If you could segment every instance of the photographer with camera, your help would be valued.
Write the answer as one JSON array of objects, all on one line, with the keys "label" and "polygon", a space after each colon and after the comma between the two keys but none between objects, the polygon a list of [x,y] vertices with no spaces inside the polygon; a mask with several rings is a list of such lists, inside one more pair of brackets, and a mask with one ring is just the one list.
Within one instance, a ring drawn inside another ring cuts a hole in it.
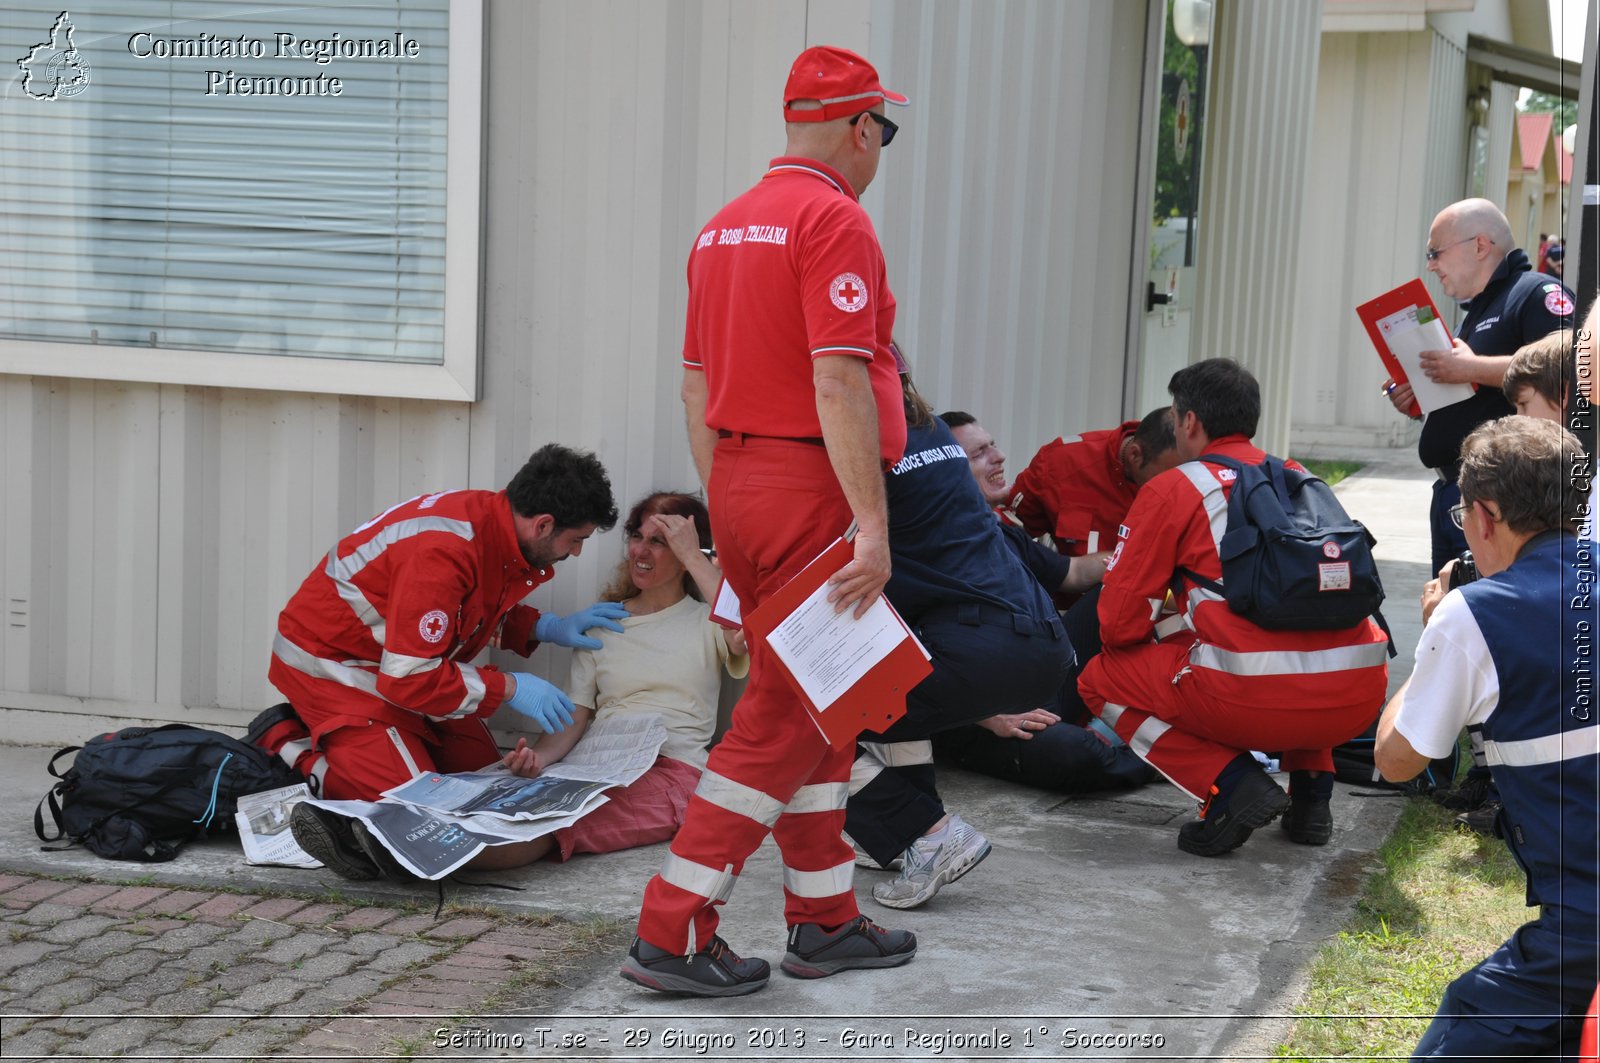
[{"label": "photographer with camera", "polygon": [[1464,726],[1479,739],[1503,804],[1495,827],[1527,874],[1529,903],[1542,911],[1493,954],[1452,982],[1413,1057],[1522,1057],[1575,1048],[1583,1015],[1600,971],[1600,817],[1600,732],[1593,706],[1594,543],[1577,537],[1578,515],[1567,497],[1573,457],[1582,453],[1575,437],[1553,422],[1512,415],[1479,427],[1463,443],[1460,482],[1462,502],[1452,514],[1460,523],[1481,578],[1447,591],[1448,578],[1432,581],[1423,596],[1424,627],[1412,676],[1386,707],[1378,727],[1375,761],[1384,778],[1398,782],[1413,778],[1434,758],[1447,754]]}]

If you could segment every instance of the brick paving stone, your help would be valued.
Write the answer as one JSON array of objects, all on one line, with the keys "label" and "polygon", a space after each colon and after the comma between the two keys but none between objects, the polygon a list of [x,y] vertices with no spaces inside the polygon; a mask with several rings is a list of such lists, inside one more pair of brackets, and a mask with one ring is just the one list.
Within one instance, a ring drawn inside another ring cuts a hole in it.
[{"label": "brick paving stone", "polygon": [[30,995],[26,1002],[27,1009],[30,1013],[47,1014],[56,1014],[64,1012],[69,1008],[90,1001],[100,990],[99,984],[86,977],[75,977],[43,987]]},{"label": "brick paving stone", "polygon": [[448,1016],[471,1010],[482,1003],[493,992],[493,987],[480,983],[431,979],[424,983],[412,983],[402,987],[392,987],[375,999],[380,1001],[412,1004],[420,1011]]},{"label": "brick paving stone", "polygon": [[375,929],[398,917],[399,913],[395,910],[376,907],[353,908],[333,925],[343,929]]},{"label": "brick paving stone", "polygon": [[475,938],[494,929],[495,923],[490,920],[480,918],[458,917],[447,921],[422,932],[423,936],[432,939]]},{"label": "brick paving stone", "polygon": [[86,913],[82,906],[72,905],[59,905],[46,901],[34,905],[29,909],[16,912],[13,921],[28,926],[50,926],[65,920],[81,917]]},{"label": "brick paving stone", "polygon": [[55,1056],[58,1050],[68,1039],[56,1031],[38,1028],[32,1028],[20,1034],[8,1034],[5,1040],[6,1058],[48,1057]]},{"label": "brick paving stone", "polygon": [[112,894],[94,902],[93,907],[103,910],[133,912],[155,901],[169,891],[164,887],[142,886],[132,886],[123,888]]},{"label": "brick paving stone", "polygon": [[521,946],[507,941],[477,940],[470,940],[461,946],[460,952],[472,955],[501,958],[520,963],[535,962],[548,958],[549,950]]},{"label": "brick paving stone", "polygon": [[296,928],[276,921],[260,919],[250,919],[245,922],[229,937],[228,941],[247,944],[253,947],[277,941],[301,932]]},{"label": "brick paving stone", "polygon": [[36,988],[54,979],[36,980],[36,972],[45,967],[53,967],[60,975],[69,976],[71,972],[67,965],[58,960],[45,960],[55,953],[65,951],[67,946],[41,941],[26,940],[10,945],[0,953],[0,976],[11,975],[5,978],[6,985],[14,991],[26,992],[29,984]]},{"label": "brick paving stone", "polygon": [[139,977],[132,987],[145,1003],[133,1009],[134,1013],[146,1015],[164,1015],[173,1013],[173,1009],[156,1006],[153,1001],[165,995],[175,993],[199,984],[194,973],[183,968],[170,957],[156,953],[146,953],[152,955],[161,956],[165,962]]},{"label": "brick paving stone", "polygon": [[0,873],[0,894],[6,893],[21,886],[36,881],[32,877],[5,873]]},{"label": "brick paving stone", "polygon": [[434,958],[442,951],[439,947],[416,941],[405,941],[372,957],[368,966],[377,971],[398,973]]},{"label": "brick paving stone", "polygon": [[71,944],[97,935],[109,927],[118,924],[120,920],[105,916],[92,914],[81,914],[74,918],[69,918],[50,926],[43,927],[32,935],[32,939],[60,944]]},{"label": "brick paving stone", "polygon": [[209,945],[223,938],[231,932],[233,928],[224,924],[194,921],[182,921],[180,926],[166,930],[152,937],[143,947],[167,953],[187,953],[194,949]]},{"label": "brick paving stone", "polygon": [[123,887],[113,884],[89,883],[75,886],[50,898],[52,903],[87,907],[120,891]]},{"label": "brick paving stone", "polygon": [[419,973],[417,977],[470,982],[492,985],[504,984],[514,972],[508,969],[479,968],[458,966],[451,964],[437,964]]},{"label": "brick paving stone", "polygon": [[141,914],[160,915],[170,915],[186,913],[213,897],[208,893],[181,889],[171,891],[155,899],[141,909]]},{"label": "brick paving stone", "polygon": [[58,895],[74,887],[73,883],[52,881],[40,879],[14,889],[4,896],[4,901],[30,905]]},{"label": "brick paving stone", "polygon": [[331,903],[316,903],[290,914],[285,921],[294,925],[320,925],[331,922],[347,910],[345,906]]},{"label": "brick paving stone", "polygon": [[252,918],[279,921],[284,921],[292,914],[307,907],[310,902],[303,899],[284,897],[266,899],[242,912],[244,916]]},{"label": "brick paving stone", "polygon": [[382,932],[353,933],[331,947],[331,951],[357,956],[363,959],[368,959],[400,944],[403,939]]},{"label": "brick paving stone", "polygon": [[320,982],[326,979],[349,973],[358,962],[355,956],[328,951],[324,951],[316,955],[308,956],[304,961],[284,972],[288,976],[304,982]]},{"label": "brick paving stone", "polygon": [[[343,1008],[347,1003],[362,1000],[379,991],[390,977],[378,972],[359,970],[346,975],[335,978],[322,986],[322,997],[329,1001],[337,1002],[337,1007]],[[324,1006],[311,1007],[305,1008],[309,1012],[321,1012],[335,1009]]]},{"label": "brick paving stone", "polygon": [[97,1029],[71,1047],[72,1054],[92,1057],[124,1054],[137,1048],[156,1034],[165,1025],[158,1020],[135,1018],[124,1018]]},{"label": "brick paving stone", "polygon": [[320,933],[313,931],[302,931],[276,941],[268,948],[259,954],[259,959],[264,962],[276,964],[292,964],[327,950],[340,939],[336,936],[328,933]]},{"label": "brick paving stone", "polygon": [[149,936],[129,931],[126,923],[120,923],[116,926],[103,931],[93,939],[78,941],[68,947],[70,951],[65,955],[92,964],[102,955],[122,953],[149,943]]},{"label": "brick paving stone", "polygon": [[450,956],[445,962],[452,966],[474,968],[493,971],[507,971],[516,967],[517,963],[512,958],[502,955],[488,955],[470,951],[464,946],[463,949]]},{"label": "brick paving stone", "polygon": [[274,973],[271,977],[251,983],[230,999],[219,1003],[218,1008],[236,1008],[252,1014],[264,1014],[280,1009],[305,992],[307,986],[303,982]]},{"label": "brick paving stone", "polygon": [[261,900],[262,898],[252,895],[218,894],[193,909],[188,913],[197,918],[220,921],[228,919]]},{"label": "brick paving stone", "polygon": [[[146,1013],[154,1015],[179,1016],[193,1016],[204,1013],[211,1005],[213,999],[207,984],[194,984],[184,986],[169,993],[153,997],[148,1001]],[[197,1022],[202,1020],[186,1018],[185,1022]]]},{"label": "brick paving stone", "polygon": [[147,918],[141,911],[133,922],[126,925],[129,933],[142,934],[152,940],[161,935],[193,925],[187,920],[161,917]]},{"label": "brick paving stone", "polygon": [[385,924],[384,928],[385,932],[399,936],[408,936],[422,933],[437,924],[437,920],[430,914],[409,915]]}]

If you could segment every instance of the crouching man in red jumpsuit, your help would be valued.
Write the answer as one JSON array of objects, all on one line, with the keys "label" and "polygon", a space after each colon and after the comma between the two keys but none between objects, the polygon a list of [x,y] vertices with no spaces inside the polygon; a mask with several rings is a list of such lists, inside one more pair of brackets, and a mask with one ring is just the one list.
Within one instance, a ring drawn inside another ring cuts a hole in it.
[{"label": "crouching man in red jumpsuit", "polygon": [[[544,616],[523,601],[552,576],[554,563],[579,553],[590,534],[613,527],[617,517],[608,476],[596,456],[550,443],[533,454],[504,491],[460,490],[423,495],[392,507],[347,535],[317,564],[280,614],[268,677],[309,729],[309,746],[289,747],[294,763],[323,799],[368,801],[421,773],[478,770],[501,758],[485,722],[503,703],[553,734],[572,722],[572,705],[564,693],[538,676],[467,663],[491,643],[526,656],[541,642],[598,650],[602,643],[582,633],[596,626],[621,632],[622,606],[604,602],[568,617]],[[291,826],[301,846],[346,878],[369,879],[400,867],[361,824],[306,805],[297,805]],[[498,869],[527,863],[515,844],[488,848],[467,866]]]},{"label": "crouching man in red jumpsuit", "polygon": [[[689,256],[683,389],[692,453],[704,484],[723,573],[748,614],[857,521],[853,560],[833,577],[832,602],[861,614],[880,596],[891,570],[883,470],[900,458],[907,436],[898,375],[890,347],[895,308],[881,249],[860,197],[897,127],[882,113],[886,102],[908,102],[883,87],[867,60],[844,49],[814,46],[796,59],[784,91],[787,155],[774,160],[758,185],[729,203],[702,229]],[[623,977],[654,990],[705,996],[737,995],[758,990],[769,980],[768,962],[739,957],[715,934],[720,907],[747,859],[770,831],[781,852],[788,940],[782,968],[792,976],[815,978],[854,968],[898,966],[914,956],[915,936],[879,928],[859,914],[853,889],[854,851],[841,837],[853,750],[830,748],[764,644],[752,642],[749,681],[724,739],[714,749],[661,870],[649,883]]]},{"label": "crouching man in red jumpsuit", "polygon": [[[1079,677],[1084,701],[1154,768],[1202,803],[1201,818],[1180,828],[1178,846],[1186,852],[1210,857],[1232,850],[1281,813],[1291,841],[1321,845],[1331,838],[1332,746],[1361,732],[1385,697],[1387,638],[1370,617],[1354,628],[1324,631],[1269,631],[1232,612],[1223,597],[1183,576],[1183,569],[1220,583],[1219,545],[1227,524],[1227,500],[1234,476],[1231,470],[1194,459],[1210,453],[1257,465],[1267,456],[1250,443],[1260,416],[1259,386],[1247,370],[1227,359],[1209,359],[1179,370],[1170,381],[1180,464],[1144,484],[1127,515],[1105,577],[1098,610],[1104,648]],[[1250,755],[1250,749],[1280,750],[1292,787],[1287,796]],[[1156,625],[1170,590],[1178,615]]]}]

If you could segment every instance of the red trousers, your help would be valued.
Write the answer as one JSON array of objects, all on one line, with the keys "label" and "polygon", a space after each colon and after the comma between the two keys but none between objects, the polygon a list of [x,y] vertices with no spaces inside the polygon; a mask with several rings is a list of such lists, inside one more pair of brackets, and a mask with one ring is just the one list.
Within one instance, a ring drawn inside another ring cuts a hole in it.
[{"label": "red trousers", "polygon": [[[317,795],[325,799],[377,801],[383,792],[427,772],[451,773],[477,771],[497,762],[501,755],[483,719],[475,717],[431,722],[421,731],[403,730],[380,721],[352,721],[320,735],[316,754],[298,766],[307,777],[319,780]],[[315,733],[318,715],[300,710],[302,716]]]},{"label": "red trousers", "polygon": [[[749,683],[733,714],[731,730],[713,750],[662,869],[646,886],[638,927],[639,937],[658,948],[684,955],[705,947],[717,929],[719,912],[745,862],[770,831],[777,841],[783,864],[786,923],[841,924],[859,914],[853,891],[853,851],[841,838],[853,748],[833,750],[807,714],[791,684],[762,642],[752,639]],[[852,516],[823,447],[800,442],[746,437],[720,441],[716,450],[708,492],[713,532],[724,574],[747,614],[800,570],[848,528]]]},{"label": "red trousers", "polygon": [[1240,753],[1256,750],[1281,751],[1282,770],[1333,771],[1331,747],[1356,735],[1370,723],[1375,708],[1369,701],[1323,709],[1292,705],[1264,709],[1208,695],[1202,677],[1193,672],[1181,675],[1188,663],[1190,643],[1185,639],[1105,650],[1090,660],[1079,678],[1079,689],[1088,707],[1115,730],[1137,755],[1198,801],[1203,801],[1223,768]]}]

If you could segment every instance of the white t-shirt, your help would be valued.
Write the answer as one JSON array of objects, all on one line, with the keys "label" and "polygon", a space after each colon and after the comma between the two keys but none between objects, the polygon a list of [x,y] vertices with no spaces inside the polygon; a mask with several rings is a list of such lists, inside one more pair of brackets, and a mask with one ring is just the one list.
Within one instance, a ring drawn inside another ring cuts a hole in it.
[{"label": "white t-shirt", "polygon": [[600,637],[604,647],[598,651],[579,651],[574,654],[569,694],[574,704],[594,708],[597,720],[624,713],[656,713],[669,733],[662,754],[703,768],[707,758],[706,748],[715,731],[722,670],[739,679],[748,673],[748,656],[732,656],[720,627],[709,620],[709,606],[688,596],[658,613],[622,618],[623,634],[592,628],[589,634]]},{"label": "white t-shirt", "polygon": [[1492,656],[1461,592],[1452,590],[1438,603],[1419,640],[1410,682],[1394,721],[1395,729],[1406,738],[1416,752],[1433,760],[1450,754],[1463,727],[1484,722],[1498,704],[1500,688]]}]

